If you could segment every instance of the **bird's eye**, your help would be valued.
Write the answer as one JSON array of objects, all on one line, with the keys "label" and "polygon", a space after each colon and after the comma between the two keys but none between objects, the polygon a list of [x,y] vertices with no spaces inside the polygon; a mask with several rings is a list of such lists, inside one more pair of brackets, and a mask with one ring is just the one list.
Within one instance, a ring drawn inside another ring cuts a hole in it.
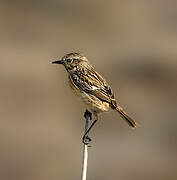
[{"label": "bird's eye", "polygon": [[72,63],[73,59],[67,59],[67,63]]}]

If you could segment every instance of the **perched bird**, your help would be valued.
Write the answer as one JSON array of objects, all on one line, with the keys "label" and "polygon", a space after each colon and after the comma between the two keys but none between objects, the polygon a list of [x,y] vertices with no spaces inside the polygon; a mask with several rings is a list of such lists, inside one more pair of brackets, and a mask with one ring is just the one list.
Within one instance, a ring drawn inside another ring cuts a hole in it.
[{"label": "perched bird", "polygon": [[89,132],[98,119],[98,114],[104,112],[106,112],[112,109],[118,112],[123,119],[132,127],[136,127],[136,122],[119,106],[114,97],[114,94],[111,88],[104,78],[99,74],[98,74],[90,63],[87,58],[79,53],[70,53],[66,55],[60,60],[54,61],[51,63],[56,64],[63,64],[68,73],[69,84],[74,93],[80,98],[88,110],[92,112],[96,119],[95,120],[85,135]]}]

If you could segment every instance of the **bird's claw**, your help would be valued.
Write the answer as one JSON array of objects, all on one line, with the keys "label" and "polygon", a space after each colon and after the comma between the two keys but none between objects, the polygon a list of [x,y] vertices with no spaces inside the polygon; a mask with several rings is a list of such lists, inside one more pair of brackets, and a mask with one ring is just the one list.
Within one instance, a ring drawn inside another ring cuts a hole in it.
[{"label": "bird's claw", "polygon": [[84,114],[84,116],[87,120],[88,119],[92,120],[92,113],[90,111],[86,110]]},{"label": "bird's claw", "polygon": [[83,139],[82,140],[85,145],[88,145],[90,143],[91,139],[92,138],[88,137],[88,134],[87,136],[83,136]]}]

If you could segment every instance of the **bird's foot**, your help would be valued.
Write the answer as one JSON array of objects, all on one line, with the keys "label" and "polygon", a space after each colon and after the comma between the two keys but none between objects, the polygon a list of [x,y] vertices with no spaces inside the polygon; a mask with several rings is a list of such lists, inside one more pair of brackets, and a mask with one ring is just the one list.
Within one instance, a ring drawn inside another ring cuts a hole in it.
[{"label": "bird's foot", "polygon": [[82,142],[86,145],[87,145],[91,142],[91,138],[89,137],[87,136],[89,135],[84,135],[82,139]]},{"label": "bird's foot", "polygon": [[86,110],[84,114],[85,119],[89,119],[92,120],[92,113],[90,111]]}]

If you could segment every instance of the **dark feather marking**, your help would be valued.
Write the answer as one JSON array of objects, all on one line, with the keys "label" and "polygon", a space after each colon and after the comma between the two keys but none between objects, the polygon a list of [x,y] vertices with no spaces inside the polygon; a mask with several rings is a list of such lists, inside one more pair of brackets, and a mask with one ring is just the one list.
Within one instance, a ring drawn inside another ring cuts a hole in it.
[{"label": "dark feather marking", "polygon": [[[102,77],[96,72],[95,72],[93,68],[90,69],[86,68],[79,68],[81,69],[77,69],[73,74],[70,74],[73,81],[76,86],[77,87],[81,90],[85,92],[93,95],[99,99],[110,104],[113,109],[115,109],[117,104],[115,98],[114,100],[114,95],[112,90],[110,87]],[[93,87],[95,87],[98,89],[93,89]]]}]

